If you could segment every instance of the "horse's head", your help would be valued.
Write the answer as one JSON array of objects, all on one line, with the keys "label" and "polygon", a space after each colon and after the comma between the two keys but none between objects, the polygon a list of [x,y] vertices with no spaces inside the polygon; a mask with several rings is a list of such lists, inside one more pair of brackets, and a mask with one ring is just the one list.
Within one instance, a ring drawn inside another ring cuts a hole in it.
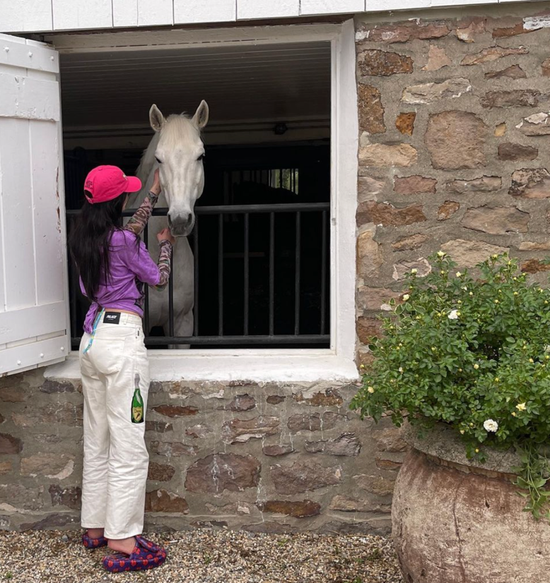
[{"label": "horse's head", "polygon": [[162,190],[168,206],[168,220],[171,231],[174,236],[188,236],[193,229],[195,220],[194,209],[195,202],[202,194],[204,187],[204,171],[203,167],[204,147],[200,134],[202,129],[208,124],[209,110],[206,102],[202,101],[192,119],[183,115],[170,115],[166,120],[156,105],[152,105],[149,113],[151,126],[159,135],[155,153],[155,157],[159,167]]}]

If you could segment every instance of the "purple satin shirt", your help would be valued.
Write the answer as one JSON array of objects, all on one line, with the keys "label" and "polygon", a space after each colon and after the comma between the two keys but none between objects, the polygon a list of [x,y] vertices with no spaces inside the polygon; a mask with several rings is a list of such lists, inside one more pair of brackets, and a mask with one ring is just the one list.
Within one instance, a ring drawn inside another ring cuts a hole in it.
[{"label": "purple satin shirt", "polygon": [[[110,277],[107,282],[103,276],[97,292],[97,301],[92,303],[87,313],[83,327],[85,332],[91,333],[94,321],[101,308],[107,308],[131,311],[143,317],[144,295],[144,284],[155,286],[161,282],[161,273],[158,266],[153,260],[141,239],[136,246],[136,236],[133,232],[126,230],[114,230],[111,238],[110,263]],[[86,295],[81,278],[80,285],[82,293]]]}]

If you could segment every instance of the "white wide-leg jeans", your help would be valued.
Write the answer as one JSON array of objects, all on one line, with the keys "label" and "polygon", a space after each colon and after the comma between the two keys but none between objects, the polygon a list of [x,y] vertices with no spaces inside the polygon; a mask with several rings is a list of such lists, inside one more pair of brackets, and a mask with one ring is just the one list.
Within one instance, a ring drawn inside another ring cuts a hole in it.
[{"label": "white wide-leg jeans", "polygon": [[141,319],[136,315],[120,313],[119,323],[104,322],[104,315],[98,320],[94,335],[84,334],[80,347],[80,362],[84,400],[83,427],[84,455],[83,470],[81,525],[85,528],[104,528],[106,539],[123,539],[142,533],[143,527],[146,486],[149,458],[144,439],[145,422],[137,424],[131,422],[132,402],[136,374],[140,375],[140,391],[143,399],[145,415],[150,377]]}]

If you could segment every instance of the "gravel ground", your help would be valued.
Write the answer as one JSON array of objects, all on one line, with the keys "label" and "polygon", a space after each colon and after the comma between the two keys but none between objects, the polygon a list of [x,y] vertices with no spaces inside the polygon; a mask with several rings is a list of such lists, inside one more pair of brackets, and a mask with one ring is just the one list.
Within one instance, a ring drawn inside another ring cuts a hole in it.
[{"label": "gravel ground", "polygon": [[373,536],[335,536],[310,534],[278,535],[253,534],[220,530],[197,530],[188,532],[153,534],[149,538],[166,545],[169,557],[163,566],[146,572],[108,574],[100,564],[106,548],[89,551],[82,546],[79,532],[33,531],[24,533],[0,532],[0,580],[20,583],[43,582],[70,583],[99,583],[105,581],[127,581],[165,583],[403,583],[391,543],[387,538]]}]

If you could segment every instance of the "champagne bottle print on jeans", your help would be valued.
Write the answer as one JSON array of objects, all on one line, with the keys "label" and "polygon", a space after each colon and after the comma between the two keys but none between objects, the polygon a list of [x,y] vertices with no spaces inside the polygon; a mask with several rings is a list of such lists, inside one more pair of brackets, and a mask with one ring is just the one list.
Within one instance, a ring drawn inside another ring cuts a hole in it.
[{"label": "champagne bottle print on jeans", "polygon": [[144,409],[143,400],[140,391],[139,386],[140,382],[140,378],[139,374],[135,374],[135,389],[132,400],[131,411],[131,419],[132,423],[144,423]]}]

